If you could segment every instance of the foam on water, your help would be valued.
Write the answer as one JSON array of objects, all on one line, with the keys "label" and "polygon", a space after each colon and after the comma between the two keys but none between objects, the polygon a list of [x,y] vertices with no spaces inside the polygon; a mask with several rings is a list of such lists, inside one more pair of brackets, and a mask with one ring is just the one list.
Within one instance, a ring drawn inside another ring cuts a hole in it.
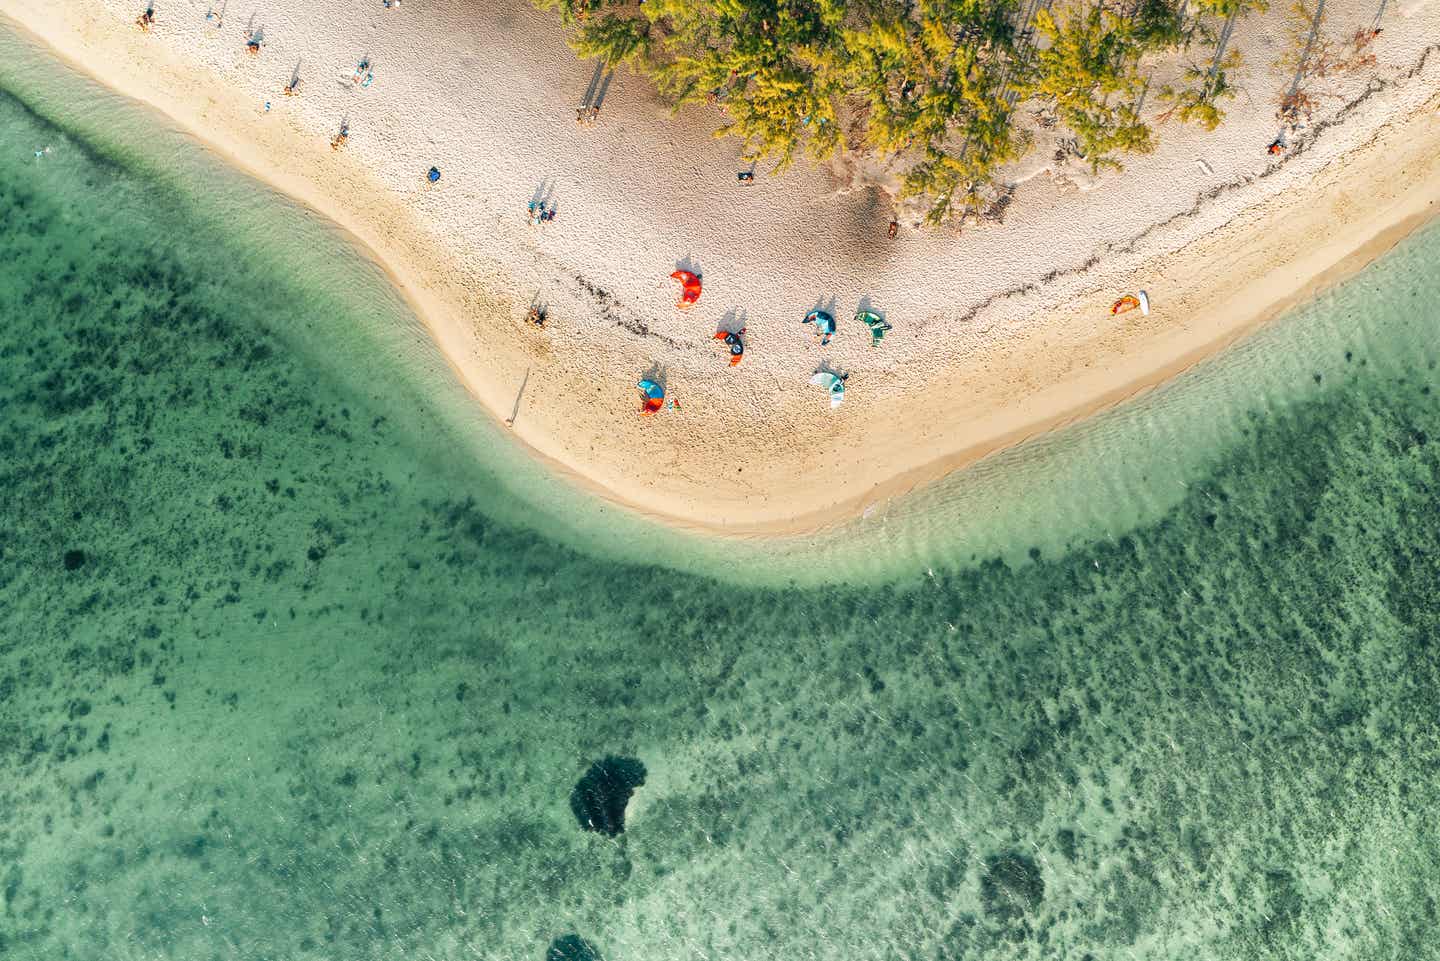
[{"label": "foam on water", "polygon": [[[879,558],[840,572],[870,585],[789,586],[791,570],[817,567],[802,543],[744,584],[701,576],[718,554],[670,567],[690,545],[554,485],[473,415],[380,277],[318,224],[159,132],[150,119],[0,43],[0,83],[23,94],[0,106],[0,580],[0,955],[25,961],[224,958],[807,959],[1434,958],[1437,908],[1440,630],[1440,411],[1435,404],[1440,233],[1421,235],[1361,278],[1204,371],[1145,402],[951,480],[847,535]],[[629,564],[639,533],[668,563]]]}]

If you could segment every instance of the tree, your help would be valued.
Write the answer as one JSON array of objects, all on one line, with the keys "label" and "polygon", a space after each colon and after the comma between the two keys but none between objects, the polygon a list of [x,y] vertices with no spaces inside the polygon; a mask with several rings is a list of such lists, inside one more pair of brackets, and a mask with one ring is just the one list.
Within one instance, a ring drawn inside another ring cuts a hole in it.
[{"label": "tree", "polygon": [[1141,120],[1134,105],[1145,85],[1139,70],[1139,59],[1146,50],[1150,34],[1139,29],[1140,21],[1120,16],[1100,3],[1061,10],[1059,15],[1044,9],[1036,15],[1036,27],[1048,45],[1038,53],[1034,89],[1035,95],[1051,102],[1059,119],[1075,134],[1081,153],[1094,169],[1121,167],[1113,155],[1118,152],[1150,152],[1153,148],[1152,130]]},{"label": "tree", "polygon": [[922,0],[911,16],[893,14],[845,34],[851,86],[868,111],[866,145],[882,154],[912,152],[918,157],[904,178],[904,195],[929,197],[933,202],[927,219],[938,223],[957,207],[972,209],[984,204],[984,189],[993,182],[1001,166],[1021,157],[1029,141],[1012,121],[1013,101],[1021,92],[1007,81],[1018,80],[1011,17],[1016,5],[1010,0]]},{"label": "tree", "polygon": [[651,34],[649,21],[643,17],[623,16],[612,14],[586,22],[577,32],[572,46],[581,57],[598,59],[610,65],[623,64],[635,65],[643,62],[649,53]]},{"label": "tree", "polygon": [[1160,99],[1171,104],[1170,109],[1161,114],[1159,119],[1163,122],[1174,116],[1183,122],[1194,123],[1212,132],[1224,120],[1224,112],[1218,105],[1218,101],[1234,98],[1235,90],[1229,80],[1229,72],[1239,68],[1242,63],[1241,53],[1237,50],[1226,55],[1221,62],[1210,69],[1193,64],[1187,67],[1183,76],[1185,84],[1179,87],[1167,85],[1160,90]]},{"label": "tree", "polygon": [[[1120,166],[1118,155],[1153,150],[1153,134],[1137,108],[1146,84],[1141,64],[1145,55],[1187,43],[1182,0],[1132,0],[1123,12],[1109,0],[1065,0],[1034,15],[1039,47],[1029,43],[1019,0],[644,0],[533,0],[541,7],[558,11],[580,55],[628,66],[653,80],[674,109],[703,102],[718,106],[727,118],[715,134],[737,137],[748,160],[770,159],[780,171],[802,155],[821,161],[844,149],[865,150],[897,163],[904,195],[928,199],[931,222],[979,209],[1003,189],[1004,170],[1028,150],[1031,138],[1017,119],[1017,104],[1039,100],[1073,134],[1079,150],[1095,170]],[[1161,90],[1180,118],[1212,128],[1223,116],[1216,103],[1230,94],[1226,60],[1204,78],[1187,72],[1188,87]],[[1205,15],[1229,17],[1264,7],[1264,0],[1195,0]]]},{"label": "tree", "polygon": [[1223,19],[1240,16],[1252,12],[1263,12],[1268,9],[1268,0],[1195,0],[1195,4],[1199,12]]}]

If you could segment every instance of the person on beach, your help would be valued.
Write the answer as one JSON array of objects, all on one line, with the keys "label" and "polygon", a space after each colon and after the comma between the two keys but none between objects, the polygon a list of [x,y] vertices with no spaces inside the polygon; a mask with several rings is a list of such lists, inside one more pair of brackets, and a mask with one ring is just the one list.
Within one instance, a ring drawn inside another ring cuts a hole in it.
[{"label": "person on beach", "polygon": [[154,4],[149,4],[142,14],[137,18],[136,23],[143,32],[149,32],[155,21]]},{"label": "person on beach", "polygon": [[894,239],[897,237],[899,224],[893,218],[888,227],[887,235],[889,239]]},{"label": "person on beach", "polygon": [[340,129],[336,136],[332,139],[331,144],[332,150],[337,150],[347,142],[348,138],[348,122],[342,122]]}]

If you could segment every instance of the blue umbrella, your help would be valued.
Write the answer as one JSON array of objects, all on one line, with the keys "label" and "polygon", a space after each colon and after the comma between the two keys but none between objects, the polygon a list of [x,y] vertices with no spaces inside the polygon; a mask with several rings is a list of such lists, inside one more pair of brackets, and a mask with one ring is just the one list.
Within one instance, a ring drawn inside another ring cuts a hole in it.
[{"label": "blue umbrella", "polygon": [[649,379],[645,379],[640,381],[637,385],[638,389],[647,397],[653,399],[663,399],[664,395],[664,390],[659,384]]},{"label": "blue umbrella", "polygon": [[431,167],[428,172],[427,178],[430,183],[438,182],[441,176],[439,169],[435,167]]}]

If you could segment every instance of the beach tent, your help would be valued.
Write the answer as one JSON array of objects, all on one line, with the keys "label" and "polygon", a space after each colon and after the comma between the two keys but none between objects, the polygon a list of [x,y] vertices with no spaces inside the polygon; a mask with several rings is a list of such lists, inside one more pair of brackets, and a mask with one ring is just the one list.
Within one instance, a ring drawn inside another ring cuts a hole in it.
[{"label": "beach tent", "polygon": [[878,345],[883,338],[885,332],[891,329],[891,325],[875,312],[866,310],[858,310],[855,318],[868,327],[872,335],[872,347]]},{"label": "beach tent", "polygon": [[669,276],[673,279],[679,281],[681,285],[681,292],[677,307],[687,308],[697,302],[702,292],[702,286],[700,277],[692,272],[684,270],[676,270]]},{"label": "beach tent", "polygon": [[817,371],[810,379],[811,385],[822,386],[830,392],[830,405],[832,409],[837,408],[843,401],[845,388],[844,379],[829,371]]},{"label": "beach tent", "polygon": [[812,310],[802,322],[808,324],[814,324],[822,345],[828,344],[836,329],[836,324],[833,316],[822,310]]},{"label": "beach tent", "polygon": [[641,393],[642,401],[641,416],[648,416],[663,408],[665,393],[663,387],[654,381],[647,379],[642,379],[637,383],[637,387]]},{"label": "beach tent", "polygon": [[431,167],[428,172],[427,177],[428,181],[433,184],[439,181],[441,177],[441,173],[437,167]]}]

